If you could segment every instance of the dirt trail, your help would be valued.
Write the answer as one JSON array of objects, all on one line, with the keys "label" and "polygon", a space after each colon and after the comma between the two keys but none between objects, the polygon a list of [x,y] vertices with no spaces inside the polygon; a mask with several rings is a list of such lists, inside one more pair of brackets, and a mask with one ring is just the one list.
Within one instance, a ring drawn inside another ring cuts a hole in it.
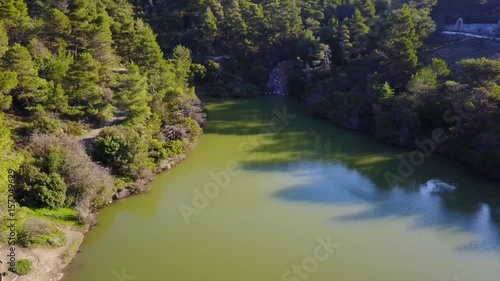
[{"label": "dirt trail", "polygon": [[106,123],[102,126],[94,129],[79,137],[78,138],[79,141],[87,142],[90,141],[96,137],[104,128],[112,126],[120,125],[126,118],[125,116],[121,115],[114,115],[110,121]]}]

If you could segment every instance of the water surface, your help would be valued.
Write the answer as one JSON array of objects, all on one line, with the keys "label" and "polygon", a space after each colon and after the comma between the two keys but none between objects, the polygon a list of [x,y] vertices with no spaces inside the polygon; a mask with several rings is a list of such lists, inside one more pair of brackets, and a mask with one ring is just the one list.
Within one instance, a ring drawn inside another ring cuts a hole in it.
[{"label": "water surface", "polygon": [[[399,281],[420,280],[424,281],[500,280],[500,198],[498,184],[476,174],[471,170],[440,157],[430,157],[402,182],[391,186],[383,175],[388,171],[397,175],[401,157],[408,157],[411,151],[380,144],[367,135],[338,129],[303,112],[295,102],[281,96],[239,100],[216,99],[207,101],[208,124],[205,134],[186,160],[173,170],[158,176],[150,192],[121,201],[104,209],[99,217],[99,226],[86,235],[81,251],[67,271],[65,281],[195,281],[226,281],[318,280],[331,281],[368,280]],[[331,252],[321,251],[321,260],[314,258],[316,250],[321,244],[318,239],[329,240],[340,246]],[[207,185],[210,198],[192,203],[197,190],[202,193]],[[212,174],[218,174],[223,181],[217,182]],[[193,212],[182,214],[179,208]],[[229,174],[228,181],[221,173]]]}]

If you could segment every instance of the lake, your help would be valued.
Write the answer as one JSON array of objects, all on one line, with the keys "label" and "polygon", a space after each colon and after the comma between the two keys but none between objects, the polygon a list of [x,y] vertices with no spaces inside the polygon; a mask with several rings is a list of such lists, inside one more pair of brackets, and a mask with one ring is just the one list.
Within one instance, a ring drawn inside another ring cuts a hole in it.
[{"label": "lake", "polygon": [[237,99],[206,99],[208,124],[197,146],[180,165],[157,177],[149,192],[117,202],[103,209],[99,216],[99,225],[87,233],[80,252],[65,273],[65,281],[245,281],[300,280],[347,281],[351,280],[412,281],[441,281],[500,280],[500,189],[498,183],[482,176],[468,168],[439,156],[427,157],[414,166],[409,157],[417,155],[410,150],[393,147],[376,141],[369,135],[340,129],[307,114],[296,101],[285,97],[268,96],[260,98]]}]

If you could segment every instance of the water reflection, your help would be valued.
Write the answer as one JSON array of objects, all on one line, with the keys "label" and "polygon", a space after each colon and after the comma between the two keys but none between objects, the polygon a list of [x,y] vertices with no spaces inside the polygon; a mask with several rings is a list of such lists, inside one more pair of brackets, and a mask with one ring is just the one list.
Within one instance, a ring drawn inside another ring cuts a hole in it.
[{"label": "water reflection", "polygon": [[[334,219],[341,222],[382,219],[389,217],[417,217],[414,229],[431,228],[474,234],[475,238],[474,242],[462,246],[458,250],[500,250],[499,200],[500,190],[498,183],[478,175],[466,167],[438,156],[429,157],[422,166],[416,167],[415,172],[402,183],[396,186],[389,186],[384,175],[388,171],[397,172],[400,164],[400,156],[407,157],[410,151],[388,146],[374,141],[366,135],[342,130],[311,117],[300,115],[283,132],[261,136],[266,140],[252,148],[256,152],[276,156],[242,162],[244,169],[266,173],[279,171],[296,173],[300,183],[277,192],[274,196],[281,200],[314,204],[339,204],[370,203],[372,207],[366,210]],[[270,109],[284,107],[293,108],[293,112],[302,112],[296,102],[281,98],[272,97],[263,109],[260,101],[252,99],[245,100],[243,104],[225,104],[224,107],[214,108],[208,112],[210,120],[224,119],[224,126],[220,127],[218,122],[213,122],[208,133],[227,134],[258,133],[259,129],[249,126],[241,128],[241,122],[228,120],[224,112],[233,111],[246,118],[245,123],[268,126],[272,123]],[[255,114],[255,108],[260,106],[260,114]],[[218,110],[223,110],[220,116]]]}]

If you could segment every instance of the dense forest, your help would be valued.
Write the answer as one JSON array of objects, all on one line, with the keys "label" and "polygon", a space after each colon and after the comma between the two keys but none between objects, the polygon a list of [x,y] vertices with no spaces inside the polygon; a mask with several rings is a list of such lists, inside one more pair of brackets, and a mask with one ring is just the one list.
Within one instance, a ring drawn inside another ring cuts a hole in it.
[{"label": "dense forest", "polygon": [[[53,222],[40,219],[44,217],[79,226],[93,224],[95,212],[116,196],[140,191],[155,172],[165,169],[192,147],[201,132],[204,116],[193,86],[202,94],[221,96],[247,96],[260,95],[270,91],[268,81],[274,69],[285,83],[284,90],[288,95],[298,98],[308,110],[345,128],[369,132],[382,141],[401,146],[412,147],[433,136],[434,129],[443,129],[448,140],[435,148],[440,151],[500,179],[500,85],[500,60],[468,59],[458,62],[456,75],[442,59],[423,56],[421,51],[437,29],[432,12],[454,16],[462,11],[456,7],[474,7],[479,15],[485,6],[490,11],[497,6],[494,1],[482,4],[472,0],[459,5],[454,1],[441,0],[436,8],[437,0],[200,0],[196,1],[138,0],[2,0],[0,4],[0,144],[0,202],[0,225],[4,228],[7,215],[7,201],[14,197],[19,205],[16,212],[19,223],[19,243],[24,246],[57,246],[64,242],[63,234]],[[10,171],[15,171],[16,188],[9,190]],[[0,242],[7,239],[6,232],[2,232]]]},{"label": "dense forest", "polygon": [[468,15],[479,16],[496,10],[498,1],[474,1],[400,0],[254,0],[207,0],[203,1],[134,1],[138,9],[157,32],[160,43],[164,49],[170,49],[180,43],[193,51],[193,59],[198,64],[193,69],[193,80],[202,94],[233,96],[238,95],[257,95],[269,91],[268,79],[277,65],[283,70],[285,77],[277,80],[285,81],[288,94],[300,98],[308,109],[342,127],[370,132],[380,140],[400,146],[413,147],[425,139],[432,138],[432,132],[438,129],[445,130],[447,142],[436,146],[438,151],[500,178],[500,133],[498,125],[500,118],[499,104],[500,98],[500,61],[485,59],[466,59],[449,66],[442,59],[425,56],[422,51],[431,37],[436,36],[436,22],[432,17],[433,13],[444,12],[445,16],[461,15],[462,10],[469,10]]},{"label": "dense forest", "polygon": [[163,53],[150,26],[135,15],[132,5],[125,0],[57,0],[50,1],[20,0],[0,1],[0,141],[1,145],[0,156],[0,208],[1,242],[7,242],[7,219],[11,213],[17,221],[17,244],[29,247],[45,246],[56,247],[65,243],[64,235],[52,221],[82,227],[93,224],[96,211],[111,201],[114,196],[137,192],[143,189],[154,173],[168,167],[192,147],[200,133],[204,118],[199,101],[190,85],[192,61],[190,50],[180,45],[170,49],[168,56]]}]

